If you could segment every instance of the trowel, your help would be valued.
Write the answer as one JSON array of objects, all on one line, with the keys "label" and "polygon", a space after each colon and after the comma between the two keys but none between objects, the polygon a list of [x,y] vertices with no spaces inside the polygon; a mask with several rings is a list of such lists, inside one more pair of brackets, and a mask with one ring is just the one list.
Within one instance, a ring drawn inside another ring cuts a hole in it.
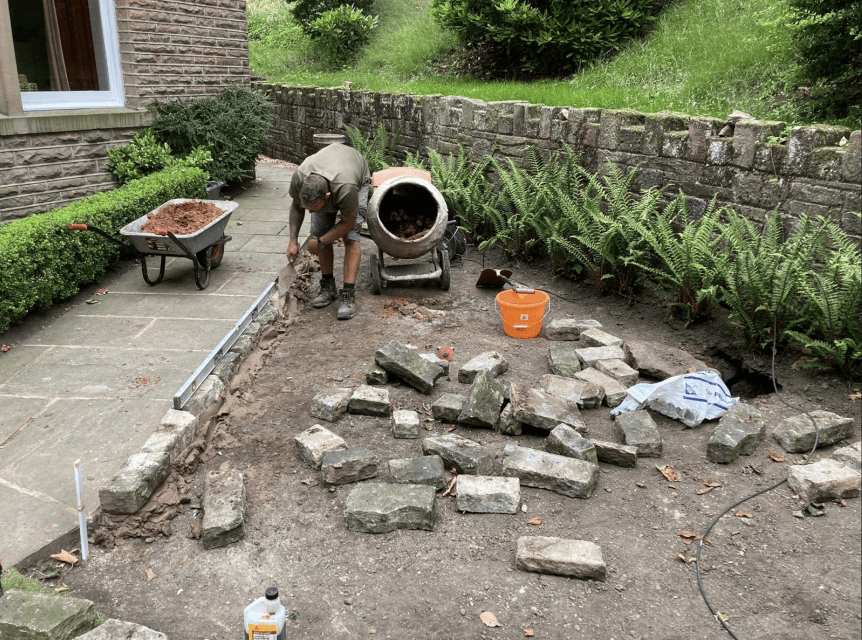
[{"label": "trowel", "polygon": [[535,289],[527,287],[519,283],[514,282],[510,279],[513,273],[510,269],[502,269],[484,268],[480,274],[475,286],[501,288],[505,285],[509,285],[518,293],[535,293]]},{"label": "trowel", "polygon": [[[285,309],[290,288],[296,279],[297,275],[296,269],[293,261],[289,261],[278,273],[277,284],[277,294],[278,300],[277,309],[282,318],[289,313],[295,312],[295,309]],[[310,236],[309,235],[301,245],[297,253],[297,259],[306,248],[308,244]]]}]

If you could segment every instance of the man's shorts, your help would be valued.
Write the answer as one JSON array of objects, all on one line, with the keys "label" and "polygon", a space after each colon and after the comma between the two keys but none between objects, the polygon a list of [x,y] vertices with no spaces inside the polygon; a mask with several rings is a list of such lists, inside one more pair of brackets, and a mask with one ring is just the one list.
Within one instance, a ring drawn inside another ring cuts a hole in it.
[{"label": "man's shorts", "polygon": [[[359,210],[354,228],[343,238],[347,240],[359,241],[361,237],[359,233],[367,215],[368,195],[369,194],[370,182],[366,182],[359,189],[358,198]],[[323,235],[336,225],[339,213],[311,212],[311,216],[310,235],[316,237]]]}]

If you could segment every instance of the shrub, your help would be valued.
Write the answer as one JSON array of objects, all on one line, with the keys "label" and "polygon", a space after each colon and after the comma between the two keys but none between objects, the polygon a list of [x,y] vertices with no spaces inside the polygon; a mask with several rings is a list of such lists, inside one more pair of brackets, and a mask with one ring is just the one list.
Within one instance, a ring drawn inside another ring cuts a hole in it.
[{"label": "shrub", "polygon": [[590,2],[574,2],[564,0],[432,0],[432,11],[440,24],[457,32],[465,43],[487,42],[491,45],[488,50],[504,57],[502,65],[531,74],[560,75],[562,71],[572,72],[585,63],[621,50],[630,39],[642,35],[652,21],[656,10],[664,4],[664,0],[594,0]]},{"label": "shrub", "polygon": [[203,168],[213,160],[210,152],[202,147],[196,147],[186,158],[177,158],[172,155],[170,146],[166,143],[157,142],[151,129],[147,129],[136,134],[132,141],[125,145],[108,150],[109,162],[109,168],[122,186],[130,181],[169,167],[192,167]]},{"label": "shrub", "polygon": [[[313,33],[312,23],[319,18],[325,13],[339,8],[347,4],[344,0],[298,0],[294,3],[292,11],[295,19],[306,33],[310,35]],[[350,4],[357,10],[366,14],[370,14],[375,0],[353,0]]]},{"label": "shrub", "polygon": [[117,246],[94,233],[68,230],[68,223],[82,223],[95,226],[111,234],[172,198],[206,197],[206,174],[197,168],[171,168],[131,182],[117,189],[97,194],[56,210],[14,221],[0,227],[0,319],[0,332],[21,321],[30,311],[48,309],[55,301],[67,298],[77,293],[82,285],[97,280],[117,259],[120,251]]},{"label": "shrub", "polygon": [[268,101],[263,95],[245,88],[235,87],[223,90],[215,96],[186,102],[158,103],[154,106],[158,117],[152,128],[157,140],[168,144],[175,153],[186,156],[200,146],[210,151],[213,163],[207,168],[213,179],[235,184],[253,173],[256,157],[268,135],[271,124]]},{"label": "shrub", "polygon": [[343,5],[332,10],[326,12],[312,22],[310,26],[310,34],[330,62],[337,65],[349,62],[352,58],[369,40],[371,31],[377,26],[377,18],[366,15],[359,9],[348,5]]}]

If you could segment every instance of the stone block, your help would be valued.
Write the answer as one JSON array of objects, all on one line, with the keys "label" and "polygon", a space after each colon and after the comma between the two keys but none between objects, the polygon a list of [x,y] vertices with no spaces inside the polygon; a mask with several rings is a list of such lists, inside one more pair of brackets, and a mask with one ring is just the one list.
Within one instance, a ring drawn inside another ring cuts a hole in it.
[{"label": "stone block", "polygon": [[11,640],[71,640],[95,628],[99,622],[99,617],[92,602],[84,599],[29,592],[11,588],[0,599],[0,638]]},{"label": "stone block", "polygon": [[502,513],[513,514],[517,513],[520,505],[520,483],[518,479],[513,477],[499,477],[462,475],[457,477],[456,488],[456,509],[463,512],[482,513]]},{"label": "stone block", "polygon": [[353,393],[349,400],[348,409],[350,413],[357,414],[388,417],[391,412],[391,405],[388,389],[382,389],[376,388],[366,385],[360,385]]},{"label": "stone block", "polygon": [[637,410],[622,413],[615,417],[615,424],[620,438],[624,444],[636,447],[638,457],[662,457],[662,440],[654,421],[646,410]]},{"label": "stone block", "polygon": [[245,535],[244,525],[246,509],[246,498],[242,473],[234,471],[210,471],[206,477],[203,504],[204,513],[201,534],[202,545],[207,549],[220,548],[244,539]]},{"label": "stone block", "polygon": [[146,503],[155,491],[167,477],[170,472],[170,456],[166,453],[134,453],[126,460],[117,472],[99,491],[100,506],[104,512],[116,514],[134,514]]},{"label": "stone block", "polygon": [[571,427],[567,425],[560,424],[551,431],[546,440],[546,452],[586,461],[594,464],[598,464],[596,450],[592,442],[588,440]]},{"label": "stone block", "polygon": [[238,338],[228,351],[238,353],[242,359],[249,354],[254,345],[254,341],[252,337],[244,334]]},{"label": "stone block", "polygon": [[355,449],[334,450],[323,453],[321,464],[321,472],[324,483],[331,485],[338,485],[359,482],[376,476],[378,472],[378,458],[375,453],[367,449]]},{"label": "stone block", "polygon": [[437,455],[432,455],[415,458],[399,459],[390,460],[388,463],[391,482],[397,484],[429,485],[441,490],[447,487],[446,475],[442,458]]},{"label": "stone block", "polygon": [[591,440],[595,448],[598,461],[623,467],[635,467],[637,463],[637,456],[638,452],[636,447],[604,441]]},{"label": "stone block", "polygon": [[496,379],[489,369],[483,369],[478,371],[458,418],[459,422],[479,427],[494,428],[499,421],[500,411],[504,401],[505,388],[502,382]]},{"label": "stone block", "polygon": [[445,434],[438,436],[434,436],[424,439],[422,443],[422,450],[425,455],[438,455],[443,461],[447,469],[454,468],[459,474],[488,475],[493,472],[494,464],[494,458],[492,454],[482,449],[480,444],[472,440],[453,434]]},{"label": "stone block", "polygon": [[262,308],[255,319],[255,322],[261,325],[266,325],[273,324],[278,318],[278,311],[271,303]]},{"label": "stone block", "polygon": [[495,431],[504,435],[513,435],[517,436],[522,434],[523,426],[521,422],[516,419],[515,420],[513,406],[510,403],[505,406],[501,412],[499,421],[495,427]]},{"label": "stone block", "polygon": [[160,424],[143,445],[140,453],[167,453],[172,461],[176,458],[178,454],[191,444],[194,438],[197,425],[197,418],[189,412],[169,409],[163,417]]},{"label": "stone block", "polygon": [[720,419],[716,429],[708,442],[707,449],[707,459],[714,463],[727,464],[736,459],[741,455],[752,455],[765,434],[765,420],[761,411],[746,403],[740,402],[730,406],[728,410]]},{"label": "stone block", "polygon": [[315,469],[319,469],[321,465],[323,456],[327,451],[342,450],[347,448],[345,441],[340,437],[318,424],[317,424],[295,437],[295,441],[300,458],[312,465]]},{"label": "stone block", "polygon": [[599,406],[604,398],[605,392],[601,387],[592,383],[572,378],[553,375],[543,375],[542,380],[542,388],[548,393],[574,403],[581,408],[594,408]]},{"label": "stone block", "polygon": [[586,432],[586,426],[575,403],[539,390],[529,388],[524,385],[513,383],[511,387],[511,401],[515,419],[521,422],[540,429],[550,431],[561,423],[571,426],[581,432]]},{"label": "stone block", "polygon": [[576,378],[582,381],[590,383],[600,387],[604,392],[604,402],[608,407],[613,408],[622,403],[626,395],[626,389],[620,382],[608,376],[594,368],[589,367],[576,374]]},{"label": "stone block", "polygon": [[[785,450],[792,453],[810,452],[814,445],[816,429],[807,415],[801,414],[786,418],[773,432],[773,437]],[[807,412],[816,422],[819,431],[818,446],[823,447],[836,443],[851,436],[855,429],[854,418],[844,418],[833,413],[821,410],[815,410]]]},{"label": "stone block", "polygon": [[444,359],[440,359],[436,354],[421,353],[423,354],[418,354],[426,361],[442,368],[445,377],[449,378],[450,366],[450,361]]},{"label": "stone block", "polygon": [[609,347],[591,347],[576,349],[577,354],[582,363],[583,367],[595,367],[595,363],[599,360],[618,359],[625,359],[625,354],[622,348],[618,346],[613,346]]},{"label": "stone block", "polygon": [[184,409],[194,415],[198,416],[218,401],[225,387],[224,383],[217,377],[213,375],[208,375],[186,403]]},{"label": "stone block", "polygon": [[630,341],[625,344],[625,359],[629,365],[644,375],[661,380],[678,375],[707,370],[717,371],[711,367],[682,350],[654,342],[636,341]]},{"label": "stone block", "polygon": [[403,439],[414,439],[419,437],[420,433],[420,417],[418,412],[410,410],[395,410],[392,415],[391,422],[393,437]]},{"label": "stone block", "polygon": [[571,497],[588,498],[596,486],[600,468],[595,464],[581,460],[535,450],[515,445],[507,445],[504,450],[501,475],[505,477],[518,477],[523,485],[545,489]]},{"label": "stone block", "polygon": [[599,546],[589,541],[564,539],[553,537],[526,536],[518,539],[516,554],[516,568],[520,570],[571,577],[585,580],[606,581],[606,566]]},{"label": "stone block", "polygon": [[168,640],[167,636],[161,633],[140,625],[115,619],[109,619],[101,625],[79,637],[78,640]]},{"label": "stone block", "polygon": [[385,533],[400,529],[410,529],[433,530],[437,516],[436,490],[433,486],[423,485],[363,483],[353,489],[346,500],[344,514],[348,530],[368,533]]},{"label": "stone block", "polygon": [[558,376],[567,377],[571,378],[576,373],[581,370],[581,364],[574,345],[568,342],[551,342],[549,346],[548,360],[551,371]]},{"label": "stone block", "polygon": [[856,442],[855,444],[837,449],[833,454],[832,457],[846,466],[856,471],[862,471],[862,442]]},{"label": "stone block", "polygon": [[226,387],[229,384],[238,367],[241,360],[239,352],[229,351],[222,357],[214,367],[211,374],[219,378]]},{"label": "stone block", "polygon": [[838,461],[830,459],[824,459],[817,462],[805,465],[791,465],[788,469],[788,482],[793,491],[807,502],[822,502],[841,499],[859,497],[862,484],[862,477],[859,472],[850,468]]},{"label": "stone block", "polygon": [[321,393],[313,397],[311,404],[311,416],[330,422],[335,422],[342,415],[347,412],[352,393],[352,390],[347,388],[340,388],[332,392]]},{"label": "stone block", "polygon": [[595,368],[600,372],[620,382],[623,387],[630,387],[637,383],[639,375],[638,371],[632,368],[624,361],[620,359],[612,359],[608,360],[600,360],[596,362]]},{"label": "stone block", "polygon": [[552,320],[544,327],[544,332],[546,339],[553,341],[575,341],[579,339],[580,331],[579,320],[565,318]]},{"label": "stone block", "polygon": [[460,414],[466,397],[457,394],[445,393],[431,405],[432,415],[434,419],[442,422],[452,423],[456,423]]},{"label": "stone block", "polygon": [[599,329],[591,328],[580,333],[580,343],[585,347],[622,347],[623,343],[622,340]]},{"label": "stone block", "polygon": [[385,385],[388,381],[388,375],[385,369],[384,369],[375,363],[371,363],[366,370],[365,374],[367,385]]},{"label": "stone block", "polygon": [[441,367],[422,358],[415,350],[404,344],[397,341],[393,341],[375,353],[375,362],[389,373],[394,374],[422,393],[430,394],[437,379],[444,375]]},{"label": "stone block", "polygon": [[472,384],[479,371],[488,370],[495,378],[508,370],[508,361],[495,351],[489,351],[481,354],[471,359],[459,369],[458,376],[458,382],[465,384]]}]

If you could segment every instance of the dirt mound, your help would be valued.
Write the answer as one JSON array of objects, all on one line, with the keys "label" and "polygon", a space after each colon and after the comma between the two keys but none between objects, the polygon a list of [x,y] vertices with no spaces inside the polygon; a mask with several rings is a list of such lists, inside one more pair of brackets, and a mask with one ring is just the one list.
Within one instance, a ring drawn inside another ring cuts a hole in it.
[{"label": "dirt mound", "polygon": [[165,230],[177,235],[189,235],[201,230],[225,212],[210,201],[194,200],[187,202],[163,205],[157,212],[148,214],[149,219],[141,228],[141,232],[148,233],[154,233],[159,230]]}]

